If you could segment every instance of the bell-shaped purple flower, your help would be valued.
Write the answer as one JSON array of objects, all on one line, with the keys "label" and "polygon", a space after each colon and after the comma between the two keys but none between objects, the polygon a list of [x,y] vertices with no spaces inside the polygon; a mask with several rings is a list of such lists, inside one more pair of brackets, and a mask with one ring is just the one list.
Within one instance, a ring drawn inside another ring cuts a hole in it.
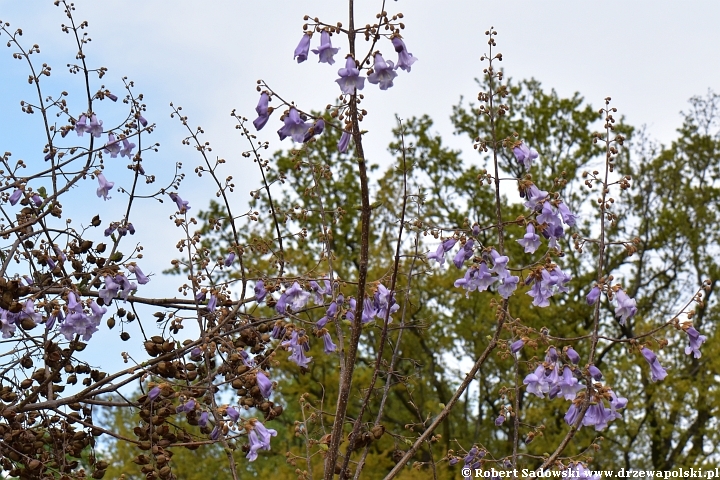
[{"label": "bell-shaped purple flower", "polygon": [[572,213],[564,202],[558,205],[558,211],[560,214],[564,223],[570,227],[574,226],[576,223],[576,216]]},{"label": "bell-shaped purple flower", "polygon": [[526,253],[534,253],[540,245],[540,241],[539,236],[535,232],[535,228],[533,224],[529,223],[526,228],[526,233],[522,239],[516,240],[520,245],[524,247]]},{"label": "bell-shaped purple flower", "polygon": [[102,126],[103,123],[100,119],[99,121],[94,113],[91,116],[89,127],[85,130],[90,133],[93,137],[98,138],[101,136],[103,131]]},{"label": "bell-shaped purple flower", "polygon": [[524,165],[525,169],[528,170],[530,169],[533,160],[538,157],[538,152],[526,146],[524,143],[521,142],[513,147],[513,152],[517,160]]},{"label": "bell-shaped purple flower", "polygon": [[501,425],[505,422],[506,418],[505,416],[501,414],[495,420],[495,425],[499,427]]},{"label": "bell-shaped purple flower", "polygon": [[360,77],[360,71],[357,67],[355,60],[350,54],[346,58],[346,66],[338,70],[338,74],[340,78],[336,80],[343,93],[351,95],[355,93],[355,90],[362,90],[364,87],[365,77]]},{"label": "bell-shaped purple flower", "polygon": [[596,366],[592,365],[588,368],[588,372],[593,379],[597,381],[599,381],[603,378],[603,374],[602,373]]},{"label": "bell-shaped purple flower", "polygon": [[262,371],[258,371],[256,375],[256,383],[260,390],[261,394],[264,398],[269,398],[273,387],[272,382],[268,378]]},{"label": "bell-shaped purple flower", "polygon": [[620,288],[615,294],[616,306],[615,311],[616,317],[619,317],[619,322],[621,325],[625,325],[627,319],[635,315],[637,312],[636,300],[632,299]]},{"label": "bell-shaped purple flower", "polygon": [[209,418],[209,414],[207,411],[203,411],[198,419],[198,425],[202,428],[206,427],[208,423]]},{"label": "bell-shaped purple flower", "polygon": [[233,407],[227,407],[226,412],[227,416],[231,418],[234,422],[238,421],[240,416],[238,411]]},{"label": "bell-shaped purple flower", "polygon": [[513,354],[517,353],[522,349],[525,344],[524,340],[520,339],[511,344],[510,349],[510,350]]},{"label": "bell-shaped purple flower", "polygon": [[310,127],[310,125],[303,121],[298,111],[293,107],[291,107],[289,112],[284,116],[284,126],[277,131],[281,141],[290,136],[296,143],[302,143],[306,133]]},{"label": "bell-shaped purple flower", "polygon": [[456,268],[461,268],[465,261],[473,257],[473,253],[474,239],[468,239],[465,244],[458,252],[455,256],[453,262]]},{"label": "bell-shaped purple flower", "polygon": [[649,364],[651,369],[651,380],[655,382],[663,380],[667,375],[666,371],[660,364],[654,352],[644,346],[641,350],[643,356]]},{"label": "bell-shaped purple flower", "polygon": [[226,267],[230,267],[234,261],[236,256],[236,255],[234,252],[230,252],[224,261],[224,266]]},{"label": "bell-shaped purple flower", "polygon": [[684,331],[688,336],[689,346],[685,348],[685,353],[688,355],[693,354],[694,358],[701,358],[700,346],[707,340],[706,336],[702,335],[692,326],[691,326]]},{"label": "bell-shaped purple flower", "polygon": [[108,141],[104,148],[104,153],[110,154],[111,158],[116,158],[121,150],[121,146],[119,141],[118,141],[113,133],[108,133]]},{"label": "bell-shaped purple flower", "polygon": [[397,64],[394,68],[399,68],[408,72],[412,71],[411,70],[411,66],[418,60],[410,53],[409,53],[403,41],[399,36],[394,36],[391,40],[395,50],[398,54],[398,59]]},{"label": "bell-shaped purple flower", "polygon": [[574,377],[571,369],[568,366],[564,367],[562,376],[558,381],[557,385],[561,390],[561,395],[567,400],[571,401],[575,399],[576,395],[579,391],[583,390],[584,387],[578,383],[578,379]]},{"label": "bell-shaped purple flower", "polygon": [[113,188],[115,182],[108,182],[102,173],[97,173],[96,176],[99,183],[99,187],[98,187],[96,192],[98,197],[102,197],[105,201],[112,198],[108,196],[109,191]]},{"label": "bell-shaped purple flower", "polygon": [[188,201],[183,200],[177,193],[170,193],[169,195],[172,200],[176,203],[179,213],[183,214],[190,210],[191,208]]},{"label": "bell-shaped purple flower", "polygon": [[565,353],[570,361],[574,364],[577,365],[580,361],[580,357],[578,353],[571,347],[570,347],[565,350]]},{"label": "bell-shaped purple flower", "polygon": [[321,45],[316,49],[314,49],[311,51],[319,56],[319,63],[327,63],[331,65],[335,63],[333,57],[339,50],[339,48],[333,48],[331,42],[331,34],[326,30],[321,31]]},{"label": "bell-shaped purple flower", "polygon": [[344,153],[347,151],[351,138],[351,134],[347,131],[343,131],[343,132],[339,141],[338,140],[337,148],[340,153]]},{"label": "bell-shaped purple flower", "polygon": [[519,281],[519,276],[512,276],[508,275],[507,277],[501,279],[501,283],[498,287],[498,293],[505,299],[509,298],[516,289]]},{"label": "bell-shaped purple flower", "polygon": [[87,119],[86,115],[82,114],[78,119],[75,124],[75,130],[80,138],[84,133],[88,131]]},{"label": "bell-shaped purple flower", "polygon": [[266,92],[262,92],[258,103],[255,110],[259,116],[253,121],[253,124],[258,131],[262,129],[266,124],[272,111],[269,107],[269,96]]},{"label": "bell-shaped purple flower", "polygon": [[527,392],[535,395],[541,398],[545,398],[544,396],[549,390],[549,386],[545,379],[545,368],[540,364],[533,373],[527,375],[523,381],[523,384],[527,385]]},{"label": "bell-shaped purple flower", "polygon": [[381,90],[386,90],[393,86],[393,81],[397,74],[394,70],[394,65],[392,61],[386,61],[380,53],[376,53],[374,57],[373,73],[368,76],[368,81],[373,84],[378,84]]},{"label": "bell-shaped purple flower", "polygon": [[11,195],[10,195],[8,200],[11,205],[16,205],[22,196],[22,192],[23,193],[21,189],[15,189]]},{"label": "bell-shaped purple flower", "polygon": [[336,351],[337,347],[332,340],[331,335],[327,332],[323,335],[324,349],[325,354],[329,354]]},{"label": "bell-shaped purple flower", "polygon": [[596,303],[599,299],[601,294],[601,290],[598,286],[594,286],[591,290],[586,297],[586,301],[588,305],[592,305]]},{"label": "bell-shaped purple flower", "polygon": [[255,296],[258,303],[263,301],[266,295],[267,295],[267,291],[264,287],[264,281],[262,280],[258,280],[255,285],[254,290]]},{"label": "bell-shaped purple flower", "polygon": [[302,38],[294,52],[294,59],[297,59],[297,63],[301,63],[308,59],[307,58],[309,53],[311,37],[311,34],[305,33]]},{"label": "bell-shaped purple flower", "polygon": [[160,387],[156,386],[149,391],[148,395],[148,399],[150,399],[150,401],[154,401],[161,393],[162,392]]},{"label": "bell-shaped purple flower", "polygon": [[136,274],[137,283],[142,285],[147,284],[150,280],[142,271],[139,266],[136,265],[134,266],[129,267],[132,272]]},{"label": "bell-shaped purple flower", "polygon": [[132,151],[136,146],[135,144],[130,142],[127,138],[123,138],[122,141],[123,146],[119,153],[121,157],[125,157],[130,158],[132,155]]}]

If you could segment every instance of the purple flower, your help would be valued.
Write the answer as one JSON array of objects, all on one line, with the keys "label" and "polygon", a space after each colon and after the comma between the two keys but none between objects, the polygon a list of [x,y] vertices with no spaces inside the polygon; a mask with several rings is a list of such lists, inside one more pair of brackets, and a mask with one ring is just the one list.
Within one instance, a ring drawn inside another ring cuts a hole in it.
[{"label": "purple flower", "polygon": [[296,143],[302,143],[306,133],[310,127],[309,123],[304,122],[297,110],[293,107],[291,107],[289,113],[284,116],[284,126],[277,131],[281,141],[290,136]]},{"label": "purple flower", "polygon": [[121,149],[120,143],[116,139],[115,135],[112,133],[108,133],[108,141],[104,148],[104,152],[110,154],[111,158],[116,158]]},{"label": "purple flower", "polygon": [[208,422],[209,416],[208,412],[204,411],[200,414],[200,416],[198,420],[198,425],[202,428],[206,427]]},{"label": "purple flower", "polygon": [[346,66],[338,70],[338,74],[341,78],[337,79],[336,82],[340,86],[342,93],[351,95],[355,93],[355,89],[360,90],[364,88],[365,77],[360,77],[360,72],[354,59],[350,54],[346,58]]},{"label": "purple flower", "polygon": [[127,138],[123,138],[122,141],[123,147],[119,152],[121,157],[125,157],[130,158],[132,154],[132,150],[137,146],[135,144],[130,142]]},{"label": "purple flower", "polygon": [[549,363],[553,363],[557,362],[558,358],[557,349],[556,351],[555,347],[550,347],[547,351],[545,359],[545,361]]},{"label": "purple flower", "polygon": [[208,299],[207,309],[211,312],[213,312],[215,310],[217,303],[217,298],[215,295],[211,295],[209,301]]},{"label": "purple flower", "polygon": [[474,239],[468,239],[465,244],[458,252],[455,256],[453,262],[456,268],[461,268],[465,261],[473,257],[473,253]]},{"label": "purple flower", "polygon": [[546,201],[542,206],[542,210],[540,215],[538,215],[536,219],[538,223],[543,224],[549,224],[553,225],[556,223],[557,219],[556,213],[554,211],[550,202]]},{"label": "purple flower", "polygon": [[503,416],[502,414],[498,416],[495,421],[495,425],[499,427],[501,425],[505,422],[506,419],[504,415]]},{"label": "purple flower", "polygon": [[130,269],[136,276],[137,282],[142,285],[147,284],[150,280],[142,271],[139,266],[135,265],[136,266],[131,266]]},{"label": "purple flower", "polygon": [[493,259],[493,267],[490,271],[497,274],[500,278],[504,278],[509,276],[509,272],[507,271],[506,266],[510,258],[506,256],[502,256],[494,249],[491,250],[491,255]]},{"label": "purple flower", "polygon": [[220,437],[220,432],[221,434],[219,427],[216,425],[211,432],[209,436],[210,439],[213,440],[218,440]]},{"label": "purple flower", "polygon": [[580,357],[578,353],[571,347],[569,347],[565,352],[568,358],[572,363],[577,365],[580,361]]},{"label": "purple flower", "polygon": [[114,281],[114,277],[107,275],[105,278],[105,287],[99,290],[98,298],[102,298],[105,305],[110,305],[111,301],[116,297],[121,286],[121,285]]},{"label": "purple flower", "polygon": [[540,398],[544,398],[544,394],[549,391],[549,386],[545,379],[545,368],[541,365],[539,365],[534,372],[526,376],[522,383],[527,385],[527,392],[534,394]]},{"label": "purple flower", "polygon": [[592,365],[588,368],[588,373],[589,373],[591,377],[597,381],[601,380],[603,378],[603,374],[602,373],[596,366]]},{"label": "purple flower", "polygon": [[519,276],[508,276],[501,279],[501,284],[498,288],[498,293],[505,299],[509,298],[516,289],[519,281]]},{"label": "purple flower", "polygon": [[303,143],[307,142],[316,135],[320,135],[324,131],[325,123],[323,119],[318,119],[315,124],[310,127],[306,133],[303,139]]},{"label": "purple flower", "polygon": [[179,213],[183,214],[190,210],[191,208],[188,201],[184,201],[178,194],[174,193],[170,193],[169,195],[172,200],[176,203]]},{"label": "purple flower", "polygon": [[548,192],[540,190],[533,184],[528,187],[523,193],[527,200],[524,205],[531,210],[536,210],[538,203],[546,199],[548,195]]},{"label": "purple flower", "polygon": [[13,206],[17,204],[20,199],[22,195],[22,191],[21,189],[17,189],[10,195],[9,199],[9,203]]},{"label": "purple flower", "polygon": [[692,354],[696,359],[701,357],[701,353],[699,350],[702,344],[707,340],[707,336],[701,335],[692,325],[684,331],[688,336],[689,341],[690,345],[685,349],[685,353],[689,355]]},{"label": "purple flower", "polygon": [[535,232],[535,228],[533,224],[529,223],[526,228],[526,233],[522,239],[516,240],[520,245],[524,247],[526,253],[534,253],[540,245],[540,241],[539,237]]},{"label": "purple flower", "polygon": [[143,127],[147,127],[148,123],[148,121],[141,115],[140,115],[137,117],[139,122],[142,126]]},{"label": "purple flower", "polygon": [[249,432],[248,437],[250,444],[249,452],[246,458],[250,461],[257,459],[257,450],[270,450],[270,443],[271,437],[277,436],[277,431],[273,429],[268,429],[260,422],[256,420],[253,429]]},{"label": "purple flower", "polygon": [[301,40],[296,48],[294,52],[294,59],[296,58],[298,63],[301,63],[308,59],[307,58],[309,53],[311,34],[305,33]]},{"label": "purple flower", "polygon": [[282,294],[285,296],[285,300],[292,308],[295,313],[305,307],[310,296],[311,293],[303,291],[301,287],[297,281],[289,288]]},{"label": "purple flower", "polygon": [[89,131],[87,123],[87,119],[86,115],[82,114],[78,119],[75,125],[75,132],[76,130],[78,136],[81,137],[87,131]]},{"label": "purple flower", "polygon": [[384,321],[387,319],[391,321],[390,315],[396,312],[400,308],[395,299],[395,295],[383,285],[379,284],[374,296],[374,304],[376,312],[376,316],[380,319]]},{"label": "purple flower", "polygon": [[641,348],[641,352],[644,357],[649,364],[651,369],[651,380],[655,382],[663,380],[667,375],[666,371],[660,364],[656,356],[652,351],[645,347]]},{"label": "purple flower", "polygon": [[586,301],[588,305],[592,305],[596,303],[599,299],[601,294],[601,290],[598,286],[594,286],[586,297]]},{"label": "purple flower", "polygon": [[267,290],[264,288],[264,284],[263,280],[258,280],[255,285],[254,290],[254,291],[257,303],[262,302],[267,294]]},{"label": "purple flower", "polygon": [[578,379],[574,377],[571,369],[566,366],[563,370],[562,378],[558,380],[557,386],[560,387],[561,393],[564,398],[571,401],[576,398],[576,394],[584,388],[582,385],[578,384]]},{"label": "purple flower", "polygon": [[176,413],[190,412],[194,410],[196,403],[194,399],[190,399],[184,404],[177,407],[176,408]]},{"label": "purple flower", "polygon": [[394,70],[394,65],[392,61],[385,61],[380,53],[376,53],[374,57],[373,73],[368,76],[368,81],[373,84],[379,84],[380,90],[386,90],[393,86],[393,81],[397,74]]},{"label": "purple flower", "polygon": [[511,344],[510,349],[513,354],[518,353],[523,347],[525,343],[524,340],[520,339]]},{"label": "purple flower", "polygon": [[395,68],[399,68],[408,72],[411,72],[411,67],[417,59],[408,52],[406,47],[403,41],[399,36],[394,36],[391,40],[395,50],[398,54],[398,59],[397,64]]},{"label": "purple flower", "polygon": [[239,412],[233,407],[227,407],[226,412],[227,415],[236,423],[239,419]]},{"label": "purple flower", "polygon": [[266,92],[262,92],[258,103],[255,109],[259,117],[253,121],[253,124],[258,131],[262,129],[266,124],[272,111],[268,106],[269,102],[269,96]]},{"label": "purple flower", "polygon": [[307,342],[300,344],[300,336],[297,330],[293,330],[290,340],[281,343],[280,345],[293,351],[289,358],[289,359],[301,367],[306,368],[312,359],[312,357],[306,357],[304,353],[304,346]]},{"label": "purple flower", "polygon": [[321,43],[318,49],[314,49],[311,51],[319,56],[319,63],[327,63],[331,65],[335,63],[333,56],[340,50],[337,48],[333,48],[331,42],[331,34],[326,30],[321,31]]},{"label": "purple flower", "polygon": [[42,205],[43,201],[41,197],[37,194],[33,194],[31,198],[31,199],[36,206],[36,207],[40,207]]},{"label": "purple flower", "polygon": [[580,410],[575,403],[572,403],[568,411],[564,417],[565,420],[568,425],[574,425],[576,422],[580,413]]},{"label": "purple flower", "polygon": [[486,290],[491,285],[499,279],[493,276],[485,263],[483,262],[478,266],[473,265],[469,268],[464,277],[455,281],[453,286],[467,289],[466,296],[468,296],[470,292],[476,290],[480,292]]},{"label": "purple flower", "polygon": [[616,317],[620,318],[619,322],[621,325],[625,325],[627,319],[633,316],[637,313],[636,301],[632,299],[620,288],[615,294],[616,306],[615,311]]},{"label": "purple flower", "polygon": [[524,165],[525,169],[528,170],[530,169],[533,160],[538,157],[538,152],[533,149],[531,149],[521,142],[513,148],[513,152],[517,160]]},{"label": "purple flower", "polygon": [[262,396],[266,398],[269,398],[273,387],[272,383],[268,378],[262,371],[258,371],[256,375],[256,381],[259,388]]},{"label": "purple flower", "polygon": [[99,187],[98,187],[96,192],[98,197],[103,197],[104,201],[111,198],[108,195],[109,191],[113,188],[115,182],[108,182],[102,173],[97,173],[96,176],[99,183]]},{"label": "purple flower", "polygon": [[338,140],[337,148],[340,153],[344,153],[347,151],[351,138],[350,132],[344,131],[343,132],[339,141]]},{"label": "purple flower", "polygon": [[224,266],[226,267],[230,267],[234,261],[236,256],[236,255],[234,252],[230,252],[224,261]]},{"label": "purple flower", "polygon": [[89,126],[84,130],[91,134],[93,137],[98,138],[102,135],[103,130],[102,127],[103,122],[100,120],[98,120],[95,114],[92,113]]},{"label": "purple flower", "polygon": [[438,247],[436,251],[427,255],[427,259],[429,260],[433,260],[437,261],[439,265],[443,265],[445,262],[445,251],[443,247],[442,242]]},{"label": "purple flower", "polygon": [[161,390],[160,387],[156,386],[150,390],[148,394],[148,398],[152,401],[153,401],[161,394]]},{"label": "purple flower", "polygon": [[337,347],[333,342],[331,337],[329,333],[327,331],[323,336],[324,346],[324,350],[326,354],[328,354],[336,351]]},{"label": "purple flower", "polygon": [[571,227],[576,224],[576,217],[569,209],[565,203],[560,203],[558,206],[558,210],[561,216],[563,221],[566,225]]}]

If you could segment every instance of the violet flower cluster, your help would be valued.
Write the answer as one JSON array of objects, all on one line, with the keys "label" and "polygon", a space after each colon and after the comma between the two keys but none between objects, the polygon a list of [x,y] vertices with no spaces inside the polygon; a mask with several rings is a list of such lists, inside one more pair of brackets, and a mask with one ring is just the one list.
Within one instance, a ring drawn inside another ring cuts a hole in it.
[{"label": "violet flower cluster", "polygon": [[[523,381],[528,393],[532,393],[540,398],[545,398],[546,393],[549,399],[561,398],[573,402],[565,416],[565,420],[569,425],[573,425],[577,419],[580,412],[583,399],[576,395],[587,388],[580,382],[584,377],[579,368],[575,367],[580,361],[579,355],[571,348],[565,349],[565,355],[572,365],[561,363],[559,354],[554,347],[550,347],[543,363],[538,365],[534,372],[527,375]],[[627,405],[627,399],[618,396],[609,388],[596,384],[594,388],[603,390],[603,395],[597,395],[595,400],[588,409],[582,421],[582,426],[594,426],[597,431],[605,430],[609,422],[622,416],[617,412]],[[588,374],[596,381],[602,379],[602,374],[596,366],[592,365],[588,367]],[[608,406],[605,406],[604,400],[608,400]]]},{"label": "violet flower cluster", "polygon": [[[485,253],[480,261],[470,266],[466,272],[463,278],[457,279],[454,283],[455,287],[466,289],[466,296],[473,291],[481,292],[486,290],[495,283],[499,282],[497,288],[498,293],[504,298],[509,298],[516,289],[519,281],[519,277],[510,274],[507,268],[509,257],[500,254],[495,249],[491,249],[489,254]],[[453,260],[453,262],[457,268],[461,268],[466,261],[473,257],[474,251],[473,252],[474,239],[468,239],[465,244],[458,252]],[[492,267],[487,266],[492,263]]]},{"label": "violet flower cluster", "polygon": [[69,291],[67,295],[67,314],[64,319],[57,318],[62,322],[59,331],[69,341],[73,340],[76,335],[81,336],[84,341],[90,340],[93,334],[97,332],[103,315],[107,312],[106,308],[100,306],[93,300],[89,303],[90,313],[85,312],[82,304],[77,298],[74,292]]}]

